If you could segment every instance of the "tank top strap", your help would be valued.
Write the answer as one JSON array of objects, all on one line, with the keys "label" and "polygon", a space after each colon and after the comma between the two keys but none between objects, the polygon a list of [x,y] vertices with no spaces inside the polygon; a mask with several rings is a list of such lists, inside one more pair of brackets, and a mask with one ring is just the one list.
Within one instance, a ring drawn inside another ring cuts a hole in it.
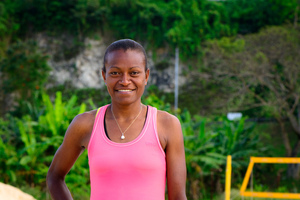
[{"label": "tank top strap", "polygon": [[95,117],[97,116],[101,108],[100,106],[97,110]]},{"label": "tank top strap", "polygon": [[152,124],[156,134],[157,134],[157,108],[150,106],[147,107],[150,109],[149,115],[150,113],[150,119],[152,119]]},{"label": "tank top strap", "polygon": [[155,138],[158,145],[162,154],[165,156],[165,153],[161,145],[158,133],[157,126],[157,115],[158,111],[157,108],[150,106],[147,107],[152,110],[150,111],[152,112],[149,112],[151,116],[149,116],[152,120],[152,127],[154,131]]}]

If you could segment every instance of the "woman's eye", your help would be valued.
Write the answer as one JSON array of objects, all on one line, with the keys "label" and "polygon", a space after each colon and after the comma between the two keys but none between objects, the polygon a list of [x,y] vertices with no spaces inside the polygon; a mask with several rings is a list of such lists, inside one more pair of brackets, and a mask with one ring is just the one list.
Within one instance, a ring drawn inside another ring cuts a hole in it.
[{"label": "woman's eye", "polygon": [[110,72],[111,75],[118,75],[118,72]]},{"label": "woman's eye", "polygon": [[136,71],[135,71],[130,73],[133,75],[138,75],[140,73]]}]

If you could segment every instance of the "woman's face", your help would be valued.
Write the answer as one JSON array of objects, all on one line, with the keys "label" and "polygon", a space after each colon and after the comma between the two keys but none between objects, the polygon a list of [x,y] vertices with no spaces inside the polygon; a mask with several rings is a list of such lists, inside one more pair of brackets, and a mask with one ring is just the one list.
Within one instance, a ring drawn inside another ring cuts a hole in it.
[{"label": "woman's face", "polygon": [[138,51],[129,49],[125,51],[121,49],[111,52],[107,55],[107,59],[105,64],[106,72],[102,71],[102,75],[107,87],[107,89],[111,97],[112,101],[123,105],[127,104],[131,104],[140,100],[143,93],[148,80],[149,74],[149,69],[145,72],[145,61],[143,53]]}]

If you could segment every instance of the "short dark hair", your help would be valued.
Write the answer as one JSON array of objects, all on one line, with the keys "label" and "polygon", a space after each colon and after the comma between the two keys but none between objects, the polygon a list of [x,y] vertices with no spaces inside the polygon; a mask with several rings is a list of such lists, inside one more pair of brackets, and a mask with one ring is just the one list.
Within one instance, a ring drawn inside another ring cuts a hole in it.
[{"label": "short dark hair", "polygon": [[102,71],[106,72],[105,63],[107,62],[107,58],[108,54],[114,51],[118,50],[122,50],[127,51],[128,49],[137,51],[143,53],[144,57],[145,66],[145,70],[146,72],[148,68],[147,65],[147,58],[145,50],[142,45],[135,41],[130,39],[120,39],[122,40],[118,40],[109,45],[106,50],[104,55]]}]

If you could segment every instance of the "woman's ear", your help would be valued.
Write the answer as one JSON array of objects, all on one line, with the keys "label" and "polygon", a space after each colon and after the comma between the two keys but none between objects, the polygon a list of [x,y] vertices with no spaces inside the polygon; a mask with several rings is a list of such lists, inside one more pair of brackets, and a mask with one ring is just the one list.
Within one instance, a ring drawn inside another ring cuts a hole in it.
[{"label": "woman's ear", "polygon": [[102,76],[105,83],[106,85],[106,74],[102,69]]},{"label": "woman's ear", "polygon": [[150,72],[149,68],[148,70],[147,68],[145,75],[145,85],[147,85],[148,80]]}]

